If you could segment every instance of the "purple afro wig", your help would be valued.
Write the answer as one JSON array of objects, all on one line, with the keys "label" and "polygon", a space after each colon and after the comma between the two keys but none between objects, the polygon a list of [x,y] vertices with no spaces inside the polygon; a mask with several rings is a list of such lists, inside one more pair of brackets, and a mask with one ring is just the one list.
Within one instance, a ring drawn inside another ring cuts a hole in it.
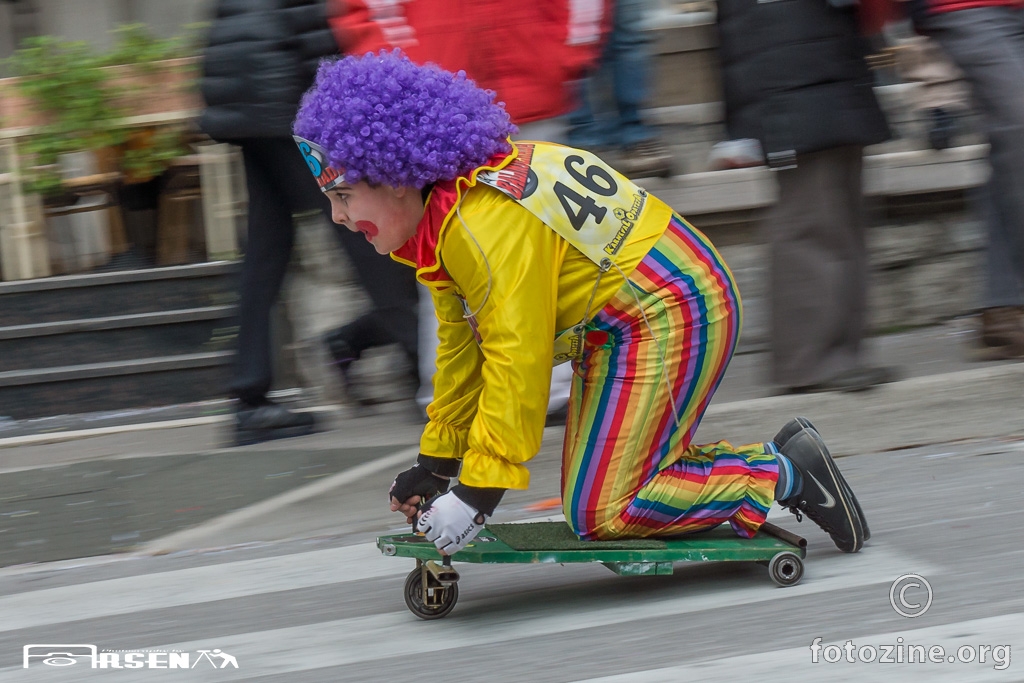
[{"label": "purple afro wig", "polygon": [[397,50],[322,62],[314,86],[304,95],[294,125],[295,134],[324,147],[329,165],[344,172],[344,179],[351,184],[364,180],[371,183],[420,188],[437,181],[455,178],[486,162],[493,154],[510,150],[507,138],[516,130],[502,104],[494,102],[494,93],[479,88],[461,71],[455,75],[434,65],[417,66]]}]

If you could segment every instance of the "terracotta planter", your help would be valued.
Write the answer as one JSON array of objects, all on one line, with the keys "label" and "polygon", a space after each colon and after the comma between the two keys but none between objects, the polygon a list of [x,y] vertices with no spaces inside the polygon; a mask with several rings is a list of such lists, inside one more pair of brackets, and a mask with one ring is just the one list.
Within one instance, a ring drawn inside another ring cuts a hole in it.
[{"label": "terracotta planter", "polygon": [[109,72],[111,85],[119,91],[113,103],[115,107],[125,111],[130,116],[140,116],[191,111],[201,109],[203,105],[198,92],[198,82],[200,62],[197,57],[156,62],[149,68],[132,65],[108,67],[104,70]]},{"label": "terracotta planter", "polygon": [[[126,116],[140,116],[201,110],[202,102],[196,85],[199,72],[199,59],[193,57],[155,62],[150,69],[134,65],[107,67],[103,70],[110,74],[110,84],[116,91],[114,106],[124,111]],[[0,129],[31,127],[45,123],[45,117],[34,109],[33,103],[18,90],[16,78],[0,79]]]},{"label": "terracotta planter", "polygon": [[0,130],[10,128],[19,128],[38,124],[43,121],[38,114],[32,111],[31,102],[18,91],[17,86],[18,79],[14,78],[0,79]]}]

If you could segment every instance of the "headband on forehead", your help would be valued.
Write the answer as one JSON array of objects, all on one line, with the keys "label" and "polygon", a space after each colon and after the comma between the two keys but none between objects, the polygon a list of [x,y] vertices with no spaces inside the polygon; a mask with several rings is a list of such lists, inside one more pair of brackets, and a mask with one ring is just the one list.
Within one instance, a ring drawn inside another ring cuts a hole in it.
[{"label": "headband on forehead", "polygon": [[313,142],[293,134],[293,139],[296,143],[305,160],[308,167],[317,181],[321,191],[325,193],[343,181],[342,173],[328,165],[325,149]]}]

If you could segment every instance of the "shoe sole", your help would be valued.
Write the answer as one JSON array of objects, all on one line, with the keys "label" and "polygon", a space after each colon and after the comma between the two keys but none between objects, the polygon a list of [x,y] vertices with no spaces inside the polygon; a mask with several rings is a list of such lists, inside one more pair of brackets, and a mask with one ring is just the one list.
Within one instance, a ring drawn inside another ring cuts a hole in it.
[{"label": "shoe sole", "polygon": [[249,430],[237,430],[235,440],[234,446],[246,446],[273,440],[310,435],[316,431],[316,424],[279,428],[273,428]]},{"label": "shoe sole", "polygon": [[[839,501],[843,507],[843,511],[850,525],[853,535],[851,550],[841,547],[833,536],[832,539],[839,549],[848,553],[857,553],[863,546],[864,538],[863,525],[851,501],[847,496],[840,482],[841,476],[835,463],[823,441],[816,431],[804,429],[814,443],[818,454],[825,465],[832,483],[839,495]],[[811,512],[811,508],[802,511],[813,519],[817,511]]]},{"label": "shoe sole", "polygon": [[[804,428],[812,430],[821,438],[820,433],[808,418],[798,417],[793,419],[782,428],[773,440],[776,446],[780,451],[790,439]],[[842,488],[856,510],[861,522],[865,542],[871,539],[871,533],[862,509],[857,498],[840,471],[836,468]]]}]

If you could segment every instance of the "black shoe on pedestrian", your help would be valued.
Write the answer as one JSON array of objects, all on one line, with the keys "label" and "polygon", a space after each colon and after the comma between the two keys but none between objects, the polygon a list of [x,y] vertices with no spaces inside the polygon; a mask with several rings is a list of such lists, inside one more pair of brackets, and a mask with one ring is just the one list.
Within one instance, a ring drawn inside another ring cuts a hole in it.
[{"label": "black shoe on pedestrian", "polygon": [[236,411],[236,422],[235,445],[250,445],[269,440],[308,435],[316,430],[315,417],[309,413],[294,412],[278,404],[267,401],[258,405],[251,405],[240,402]]},{"label": "black shoe on pedestrian", "polygon": [[343,380],[347,379],[348,370],[352,364],[359,358],[359,354],[355,352],[345,337],[341,333],[341,329],[330,332],[323,336],[323,342],[330,354],[334,366],[337,367],[342,376]]},{"label": "black shoe on pedestrian", "polygon": [[1003,307],[992,307],[982,310],[980,317],[981,324],[977,336],[973,356],[978,360],[1024,360],[1024,308],[1005,306]]},{"label": "black shoe on pedestrian", "polygon": [[629,145],[623,148],[616,169],[628,178],[663,177],[671,177],[673,170],[673,156],[661,143],[655,140],[650,140]]},{"label": "black shoe on pedestrian", "polygon": [[364,392],[360,390],[351,370],[353,365],[359,358],[359,354],[355,352],[339,328],[324,335],[323,342],[329,352],[333,365],[339,373],[347,403],[366,407],[377,403],[366,396]]},{"label": "black shoe on pedestrian", "polygon": [[820,393],[838,391],[848,393],[863,391],[879,385],[897,381],[898,373],[894,368],[886,366],[860,366],[840,373],[818,384],[789,387],[788,394]]},{"label": "black shoe on pedestrian", "polygon": [[787,508],[801,519],[801,513],[805,514],[828,534],[839,549],[848,553],[858,552],[864,544],[863,524],[855,506],[841,482],[841,475],[825,444],[815,431],[804,428],[789,439],[781,451],[799,471],[803,480],[802,491],[778,503]]},{"label": "black shoe on pedestrian", "polygon": [[956,120],[952,114],[947,110],[943,108],[931,108],[928,113],[930,120],[930,127],[928,133],[928,138],[930,146],[935,150],[940,151],[949,148],[952,144],[952,140],[956,130]]},{"label": "black shoe on pedestrian", "polygon": [[[772,441],[781,452],[791,438],[805,428],[814,431],[820,438],[820,434],[810,420],[804,417],[796,417],[789,421],[778,433]],[[840,471],[836,468],[840,484],[844,489],[848,497],[852,502],[861,521],[864,533],[864,542],[868,541],[872,536],[864,513],[857,498]]]}]

